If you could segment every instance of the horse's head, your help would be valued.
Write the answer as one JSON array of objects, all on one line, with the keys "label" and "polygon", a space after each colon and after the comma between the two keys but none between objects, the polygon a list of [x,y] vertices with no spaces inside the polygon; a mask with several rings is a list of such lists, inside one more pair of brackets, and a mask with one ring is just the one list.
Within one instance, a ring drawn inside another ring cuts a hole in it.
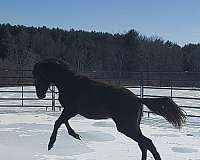
[{"label": "horse's head", "polygon": [[42,99],[46,97],[46,93],[50,85],[50,81],[47,76],[47,74],[46,74],[44,69],[42,63],[39,63],[35,64],[35,65],[33,69],[33,73],[32,71],[33,76],[36,89],[36,93],[39,99]]},{"label": "horse's head", "polygon": [[73,72],[70,71],[67,64],[59,60],[51,58],[52,59],[46,59],[35,64],[33,70],[32,74],[35,81],[36,91],[38,98],[42,99],[45,98],[46,94],[47,91],[51,83],[54,83],[56,86],[56,82],[59,82],[60,85],[63,81],[63,78],[69,79],[70,76],[73,76]]}]

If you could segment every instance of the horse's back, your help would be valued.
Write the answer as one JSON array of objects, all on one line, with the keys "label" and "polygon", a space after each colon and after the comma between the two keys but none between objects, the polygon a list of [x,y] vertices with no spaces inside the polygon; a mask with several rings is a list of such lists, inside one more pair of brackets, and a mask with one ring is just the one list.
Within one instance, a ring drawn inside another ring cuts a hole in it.
[{"label": "horse's back", "polygon": [[88,118],[97,119],[108,118],[112,118],[116,116],[117,113],[117,115],[121,115],[123,116],[131,114],[132,115],[137,112],[137,111],[140,107],[140,104],[136,95],[134,94],[129,90],[123,87],[116,87],[111,85],[96,81],[91,81],[89,86],[88,86],[86,91],[81,94],[79,101],[79,110],[80,114]]}]

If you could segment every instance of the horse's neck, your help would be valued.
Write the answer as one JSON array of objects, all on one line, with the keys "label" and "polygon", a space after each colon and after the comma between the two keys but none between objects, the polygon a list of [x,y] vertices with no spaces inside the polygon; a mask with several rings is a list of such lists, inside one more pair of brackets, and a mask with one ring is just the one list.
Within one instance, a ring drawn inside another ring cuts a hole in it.
[{"label": "horse's neck", "polygon": [[54,82],[59,91],[60,92],[64,92],[62,91],[67,92],[65,91],[69,90],[74,87],[73,82],[75,82],[74,77],[72,76],[68,76],[62,75],[62,77],[58,77],[58,80],[57,78],[55,82]]}]

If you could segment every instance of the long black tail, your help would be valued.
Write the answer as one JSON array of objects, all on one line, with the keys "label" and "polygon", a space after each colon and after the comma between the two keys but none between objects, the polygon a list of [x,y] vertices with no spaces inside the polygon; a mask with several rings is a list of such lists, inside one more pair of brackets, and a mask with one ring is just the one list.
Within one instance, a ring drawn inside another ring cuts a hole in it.
[{"label": "long black tail", "polygon": [[166,97],[163,97],[159,98],[145,98],[141,99],[141,103],[145,104],[151,111],[157,114],[162,116],[169,122],[174,126],[177,128],[181,128],[181,126],[185,123],[186,117],[186,115],[183,109],[182,109],[170,98]]}]

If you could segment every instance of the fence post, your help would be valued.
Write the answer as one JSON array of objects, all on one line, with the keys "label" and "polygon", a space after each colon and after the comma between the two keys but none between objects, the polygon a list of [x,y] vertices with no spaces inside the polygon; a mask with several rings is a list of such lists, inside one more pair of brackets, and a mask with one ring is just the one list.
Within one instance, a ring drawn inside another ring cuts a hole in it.
[{"label": "fence post", "polygon": [[173,86],[172,79],[170,83],[171,84],[170,91],[170,95],[172,100],[173,94]]},{"label": "fence post", "polygon": [[[141,72],[140,85],[140,98],[143,98],[144,96],[144,79],[143,72]],[[150,117],[150,113],[148,110],[147,113],[148,119]],[[143,104],[142,103],[142,105],[143,105]]]},{"label": "fence post", "polygon": [[21,81],[22,91],[21,89],[22,93],[22,96],[21,94],[22,98],[22,102],[21,100],[22,103],[21,104],[22,108],[24,105],[24,101],[23,103],[24,97],[24,71],[22,66],[21,71]]},{"label": "fence post", "polygon": [[121,77],[122,71],[120,69],[118,76],[118,84],[120,87],[121,83]]},{"label": "fence post", "polygon": [[52,85],[52,111],[55,111],[55,87],[56,86]]},{"label": "fence post", "polygon": [[140,85],[140,98],[143,98],[144,93],[144,89],[143,84],[144,86],[143,76],[143,72],[141,72]]},{"label": "fence post", "polygon": [[[144,96],[144,81],[143,72],[139,73],[141,74],[140,83],[140,98],[143,98]],[[150,114],[147,110],[148,118],[150,117]],[[143,105],[143,104],[142,103],[142,105]]]}]

